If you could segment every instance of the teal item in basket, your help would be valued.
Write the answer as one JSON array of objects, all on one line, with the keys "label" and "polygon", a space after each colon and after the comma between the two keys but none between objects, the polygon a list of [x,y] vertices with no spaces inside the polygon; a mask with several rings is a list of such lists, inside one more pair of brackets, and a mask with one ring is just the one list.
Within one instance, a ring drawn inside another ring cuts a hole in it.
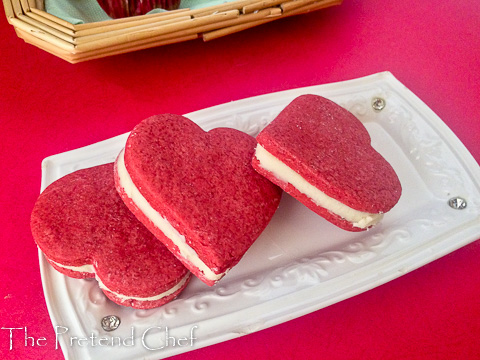
[{"label": "teal item in basket", "polygon": [[[93,22],[112,20],[99,5],[96,0],[45,0],[45,11],[70,23],[75,25]],[[194,9],[216,5],[233,1],[236,0],[209,0],[205,1],[199,0],[182,0],[179,9],[186,8]],[[148,14],[166,11],[161,9],[154,9]]]}]

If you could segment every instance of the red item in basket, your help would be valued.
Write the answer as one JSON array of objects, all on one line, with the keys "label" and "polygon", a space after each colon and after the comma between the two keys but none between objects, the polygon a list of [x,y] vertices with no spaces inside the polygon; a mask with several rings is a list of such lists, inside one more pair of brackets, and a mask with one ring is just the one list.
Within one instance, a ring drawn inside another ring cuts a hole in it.
[{"label": "red item in basket", "polygon": [[143,15],[154,9],[174,10],[179,8],[180,0],[97,0],[102,9],[112,18],[121,18],[140,15]]}]

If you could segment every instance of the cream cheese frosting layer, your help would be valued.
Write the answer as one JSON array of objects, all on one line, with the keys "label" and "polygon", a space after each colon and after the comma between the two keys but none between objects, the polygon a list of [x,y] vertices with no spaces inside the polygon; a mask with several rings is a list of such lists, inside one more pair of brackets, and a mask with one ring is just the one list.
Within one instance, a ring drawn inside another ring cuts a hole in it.
[{"label": "cream cheese frosting layer", "polygon": [[187,272],[180,282],[178,282],[175,286],[164,292],[151,297],[142,297],[126,296],[113,291],[106,286],[97,275],[94,269],[94,266],[90,264],[79,266],[69,266],[60,264],[50,259],[49,261],[61,268],[74,271],[84,272],[91,273],[95,273],[95,278],[98,283],[100,288],[106,290],[122,300],[154,301],[159,300],[174,293],[182,288],[183,286],[189,278],[191,274],[190,272]]},{"label": "cream cheese frosting layer", "polygon": [[185,236],[181,234],[158,212],[153,208],[140,192],[133,182],[126,168],[124,160],[124,150],[122,150],[117,159],[117,168],[120,186],[122,187],[126,194],[136,205],[152,222],[156,227],[162,231],[164,235],[168,237],[177,247],[179,249],[180,255],[200,270],[208,280],[217,281],[226,273],[217,274],[212,271],[199,257],[195,250],[187,244]]},{"label": "cream cheese frosting layer", "polygon": [[159,300],[172,294],[181,289],[185,284],[188,280],[192,273],[187,272],[180,282],[178,282],[175,286],[164,292],[154,296],[150,297],[142,297],[128,296],[117,293],[109,289],[100,279],[97,275],[95,276],[100,288],[105,290],[113,294],[118,298],[122,300],[126,300],[149,301],[154,301]]},{"label": "cream cheese frosting layer", "polygon": [[95,273],[94,266],[90,264],[83,265],[79,266],[70,266],[61,264],[49,259],[49,261],[57,266],[68,270],[85,273]]},{"label": "cream cheese frosting layer", "polygon": [[311,184],[295,171],[270,153],[259,144],[257,144],[255,156],[262,168],[272,173],[275,177],[284,182],[289,183],[302,193],[309,197],[316,205],[320,206],[348,221],[355,227],[364,229],[377,223],[382,219],[383,214],[373,214],[359,211],[352,208],[329,196]]}]

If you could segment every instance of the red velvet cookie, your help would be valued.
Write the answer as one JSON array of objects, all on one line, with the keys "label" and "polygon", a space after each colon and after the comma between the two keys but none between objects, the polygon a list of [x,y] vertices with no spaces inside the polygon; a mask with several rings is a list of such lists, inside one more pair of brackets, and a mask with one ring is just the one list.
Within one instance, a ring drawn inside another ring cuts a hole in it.
[{"label": "red velvet cookie", "polygon": [[129,208],[184,264],[187,268],[208,285],[212,285],[225,275],[240,259],[265,228],[278,207],[281,195],[280,189],[254,171],[250,163],[256,145],[255,138],[236,130],[227,128],[219,128],[206,132],[193,122],[183,116],[167,114],[148,118],[135,127],[128,138],[125,149],[119,156],[115,165],[117,189]]},{"label": "red velvet cookie", "polygon": [[399,200],[401,193],[401,185],[393,168],[371,145],[371,139],[363,124],[352,114],[332,101],[316,95],[303,95],[292,101],[257,137],[258,143],[252,165],[261,174],[282,188],[318,214],[339,227],[352,231],[362,231],[372,226],[382,218],[382,214],[390,210]]},{"label": "red velvet cookie", "polygon": [[55,269],[71,277],[80,278],[96,277],[101,288],[108,298],[121,305],[142,309],[154,308],[173,300],[187,284],[191,274],[135,217],[124,204],[115,189],[113,163],[80,170],[65,176],[54,182],[43,191],[36,202],[31,217],[31,228],[33,236],[38,246]]}]

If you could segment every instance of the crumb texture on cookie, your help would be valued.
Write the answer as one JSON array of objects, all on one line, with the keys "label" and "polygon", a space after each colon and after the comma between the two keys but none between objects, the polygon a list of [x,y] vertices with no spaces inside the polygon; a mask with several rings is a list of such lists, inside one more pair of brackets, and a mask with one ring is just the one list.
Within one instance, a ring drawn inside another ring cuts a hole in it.
[{"label": "crumb texture on cookie", "polygon": [[332,101],[316,95],[303,95],[293,100],[257,137],[258,143],[268,152],[299,174],[307,181],[330,197],[337,200],[355,210],[374,214],[387,212],[397,203],[401,194],[401,185],[393,168],[371,145],[371,139],[365,127],[354,115]]},{"label": "crumb texture on cookie", "polygon": [[37,245],[56,269],[69,276],[76,277],[97,277],[108,291],[120,295],[125,298],[148,298],[167,292],[178,284],[189,272],[136,218],[127,208],[115,189],[113,163],[111,163],[74,172],[56,181],[46,188],[36,201],[31,218],[31,230]]},{"label": "crumb texture on cookie", "polygon": [[[205,132],[197,125],[185,117],[171,114],[149,117],[134,128],[127,141],[124,158],[126,168],[133,183],[154,210],[169,222],[185,239],[186,244],[193,249],[200,259],[216,274],[222,274],[236,264],[267,225],[278,206],[282,190],[254,171],[250,163],[257,143],[254,138],[237,130],[226,128],[218,128]],[[151,224],[144,220],[145,225],[155,232]],[[175,246],[170,244],[171,250],[175,252]],[[139,213],[130,203],[133,212]]]},{"label": "crumb texture on cookie", "polygon": [[163,240],[164,244],[175,254],[190,265],[189,267],[194,267],[198,269],[197,276],[201,277],[204,281],[214,283],[224,276],[225,273],[215,273],[202,261],[194,249],[188,245],[185,236],[181,234],[172,226],[170,222],[151,206],[135,185],[132,180],[126,169],[124,159],[124,150],[122,150],[119,155],[115,163],[115,176],[117,189],[121,197],[124,198],[127,204],[138,217],[140,221],[150,225],[151,230],[158,238]]}]

